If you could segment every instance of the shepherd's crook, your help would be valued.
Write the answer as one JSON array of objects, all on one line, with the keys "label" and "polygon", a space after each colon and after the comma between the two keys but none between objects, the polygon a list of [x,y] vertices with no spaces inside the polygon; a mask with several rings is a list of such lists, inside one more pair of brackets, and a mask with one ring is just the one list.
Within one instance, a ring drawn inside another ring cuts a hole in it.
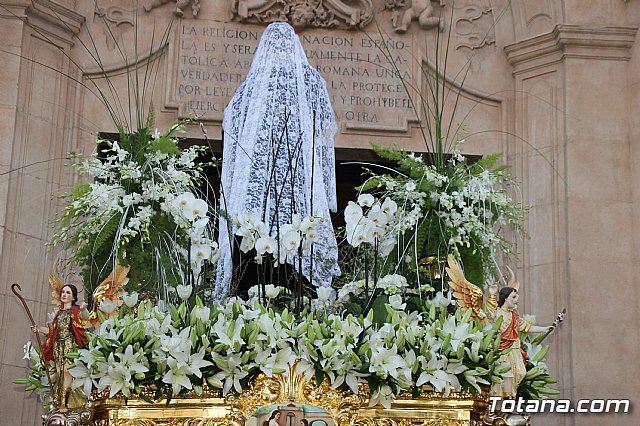
[{"label": "shepherd's crook", "polygon": [[35,333],[38,345],[40,349],[41,358],[47,377],[52,397],[52,399],[54,395],[53,386],[47,362],[43,359],[43,346],[40,337],[37,325],[34,320],[32,315],[23,297],[19,293],[18,291],[21,291],[21,287],[17,283],[13,283],[11,287],[12,292],[19,298],[22,303],[25,310],[30,320]]}]

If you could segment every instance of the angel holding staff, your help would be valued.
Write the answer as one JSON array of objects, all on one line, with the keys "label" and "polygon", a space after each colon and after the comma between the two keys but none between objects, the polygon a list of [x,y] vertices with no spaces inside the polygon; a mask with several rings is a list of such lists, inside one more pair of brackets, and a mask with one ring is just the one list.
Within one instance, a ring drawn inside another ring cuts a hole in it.
[{"label": "angel holding staff", "polygon": [[509,366],[509,370],[502,375],[503,381],[492,385],[490,392],[492,395],[510,398],[516,398],[518,387],[526,375],[526,366],[527,355],[522,347],[522,343],[519,337],[520,332],[527,333],[531,332],[536,333],[542,332],[551,333],[563,319],[563,313],[559,314],[555,322],[550,326],[538,326],[520,316],[517,312],[519,282],[515,280],[515,276],[509,266],[510,279],[507,285],[498,291],[498,285],[494,283],[488,287],[489,295],[483,312],[482,306],[483,294],[481,289],[466,279],[459,265],[453,256],[449,255],[447,273],[450,279],[448,284],[452,289],[457,304],[462,310],[472,309],[472,317],[478,319],[484,323],[495,322],[501,320],[499,330],[501,338],[499,347],[500,351],[511,350],[500,356],[500,363]]},{"label": "angel holding staff", "polygon": [[122,288],[128,281],[127,275],[129,268],[117,264],[115,269],[101,284],[97,286],[92,295],[93,307],[92,311],[88,311],[86,302],[78,303],[78,290],[76,286],[71,284],[66,284],[58,277],[54,275],[49,275],[49,281],[52,287],[52,301],[56,308],[56,312],[52,321],[45,326],[32,325],[32,331],[45,334],[47,338],[41,349],[42,359],[45,364],[54,361],[57,378],[51,387],[54,407],[62,412],[84,406],[86,399],[80,390],[72,391],[71,386],[73,379],[69,371],[72,366],[68,355],[86,346],[88,342],[85,333],[85,329],[94,327],[100,323],[100,317],[97,312],[100,308],[103,318],[115,314],[116,307],[123,303],[120,299],[123,292]]},{"label": "angel holding staff", "polygon": [[71,387],[72,377],[68,371],[71,366],[67,355],[74,352],[79,348],[84,348],[88,344],[85,329],[90,326],[89,320],[91,315],[87,308],[87,303],[83,302],[78,306],[78,291],[76,286],[71,284],[65,284],[58,276],[50,275],[49,280],[52,287],[52,296],[53,302],[56,307],[56,314],[52,321],[46,326],[32,326],[33,331],[45,334],[47,338],[41,350],[43,362],[48,363],[53,360],[56,368],[57,380],[52,389],[54,393],[53,398],[55,407],[64,412],[68,410],[68,403],[74,408],[77,398],[71,398]]}]

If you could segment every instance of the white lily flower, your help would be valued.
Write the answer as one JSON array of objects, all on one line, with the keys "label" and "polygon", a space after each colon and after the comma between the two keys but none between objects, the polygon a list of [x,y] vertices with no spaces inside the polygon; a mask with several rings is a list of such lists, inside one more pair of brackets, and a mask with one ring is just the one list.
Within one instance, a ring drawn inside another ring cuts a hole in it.
[{"label": "white lily flower", "polygon": [[457,350],[458,346],[469,338],[473,336],[473,334],[469,333],[469,323],[456,324],[456,320],[455,316],[451,316],[442,324],[442,331],[446,334],[451,336],[451,346],[453,351]]},{"label": "white lily flower", "polygon": [[31,341],[27,341],[25,345],[23,345],[23,350],[24,354],[22,358],[23,359],[31,359],[31,355],[33,348],[32,342]]},{"label": "white lily flower", "polygon": [[282,287],[276,286],[272,284],[267,284],[265,287],[265,294],[268,299],[273,299],[277,297],[282,289]]},{"label": "white lily flower", "polygon": [[394,343],[389,349],[381,346],[373,350],[370,360],[369,372],[374,372],[379,378],[386,379],[388,375],[396,379],[398,378],[398,374],[406,367],[405,363],[402,357],[397,354],[397,348]]},{"label": "white lily flower", "polygon": [[280,374],[286,372],[288,365],[293,363],[295,360],[291,347],[287,347],[274,353],[264,350],[259,352],[256,358],[255,363],[259,366],[261,371],[271,378],[275,374]]},{"label": "white lily flower", "polygon": [[214,379],[220,382],[224,381],[223,388],[223,396],[226,396],[233,386],[235,391],[239,393],[243,390],[240,381],[250,373],[242,369],[243,365],[242,358],[236,354],[231,354],[230,356],[222,358],[218,356],[215,360],[217,365],[221,368],[221,371],[214,375]]},{"label": "white lily flower", "polygon": [[190,296],[192,292],[193,288],[192,285],[184,285],[180,284],[176,286],[176,290],[179,297],[183,300],[187,300]]},{"label": "white lily flower", "polygon": [[448,291],[446,296],[444,295],[442,291],[438,291],[432,301],[436,306],[437,307],[445,306],[443,307],[445,307],[455,303],[452,299],[452,292]]},{"label": "white lily flower", "polygon": [[195,318],[203,322],[203,323],[207,323],[209,321],[210,315],[210,309],[207,305],[202,307],[195,307],[194,310],[194,314]]},{"label": "white lily flower", "polygon": [[399,294],[395,294],[390,296],[389,297],[389,304],[393,309],[401,311],[405,309],[406,307],[406,303],[402,303],[402,296]]},{"label": "white lily flower", "polygon": [[123,300],[126,306],[130,308],[134,307],[137,304],[139,296],[137,292],[132,292],[134,293],[125,293],[123,297]]},{"label": "white lily flower", "polygon": [[331,287],[327,286],[322,286],[317,288],[317,293],[318,299],[322,302],[328,302],[334,293],[334,291]]},{"label": "white lily flower", "polygon": [[118,303],[116,300],[106,299],[100,303],[99,309],[104,312],[108,314],[110,314],[118,307]]},{"label": "white lily flower", "polygon": [[85,396],[90,396],[93,385],[93,381],[92,377],[91,372],[83,362],[76,362],[73,367],[68,370],[72,377],[73,377],[72,386],[73,389],[82,388]]},{"label": "white lily flower", "polygon": [[390,409],[391,405],[394,395],[392,388],[387,384],[383,384],[377,389],[373,392],[370,399],[369,406],[372,407],[381,404],[385,408]]}]

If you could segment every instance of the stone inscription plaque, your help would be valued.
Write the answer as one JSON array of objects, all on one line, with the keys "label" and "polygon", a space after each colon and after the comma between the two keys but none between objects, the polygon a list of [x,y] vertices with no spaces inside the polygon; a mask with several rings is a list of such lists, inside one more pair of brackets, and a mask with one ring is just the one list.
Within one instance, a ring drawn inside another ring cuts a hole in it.
[{"label": "stone inscription plaque", "polygon": [[[413,77],[419,75],[418,52],[411,36],[381,36],[376,33],[332,30],[328,31],[306,30],[298,34],[305,50],[310,64],[318,70],[325,80],[342,132],[406,132],[415,115],[410,98],[402,82],[403,78],[407,87],[417,87],[420,80]],[[180,117],[194,114],[204,120],[218,122],[222,121],[224,109],[249,70],[264,27],[198,20],[183,20],[177,28],[171,58],[174,65],[169,87],[170,104],[178,108]]]}]

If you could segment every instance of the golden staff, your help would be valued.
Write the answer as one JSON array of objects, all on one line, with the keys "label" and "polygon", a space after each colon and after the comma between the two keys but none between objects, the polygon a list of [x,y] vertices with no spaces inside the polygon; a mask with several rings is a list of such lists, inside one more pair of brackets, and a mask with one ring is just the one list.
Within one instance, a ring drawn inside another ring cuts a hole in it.
[{"label": "golden staff", "polygon": [[34,320],[32,315],[24,299],[18,292],[16,288],[21,292],[21,287],[17,283],[13,283],[11,287],[12,292],[19,298],[22,303],[25,310],[30,320],[35,333],[38,344],[40,350],[41,360],[44,366],[48,381],[52,397],[52,399],[54,395],[53,386],[49,370],[47,363],[43,357],[43,346],[40,337],[37,325]]}]

